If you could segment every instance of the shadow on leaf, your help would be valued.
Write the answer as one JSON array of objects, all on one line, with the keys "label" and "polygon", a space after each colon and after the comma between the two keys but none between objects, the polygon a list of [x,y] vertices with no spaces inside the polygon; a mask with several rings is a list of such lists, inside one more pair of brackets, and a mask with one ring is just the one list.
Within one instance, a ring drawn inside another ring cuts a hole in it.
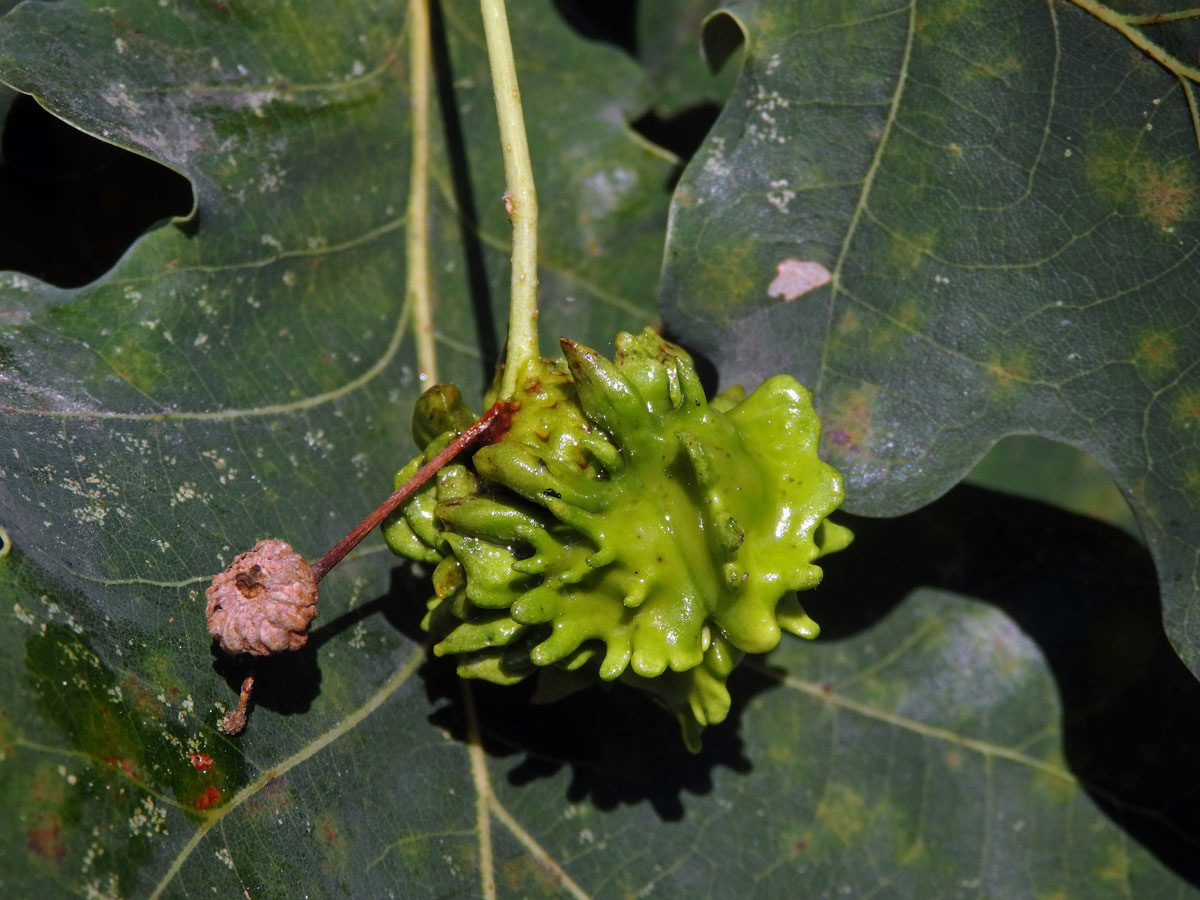
[{"label": "shadow on leaf", "polygon": [[455,94],[454,74],[441,4],[435,0],[430,5],[432,57],[437,104],[445,135],[447,159],[451,170],[455,207],[458,212],[460,240],[464,256],[472,309],[475,317],[481,354],[483,384],[490,383],[499,356],[496,338],[496,325],[491,306],[491,294],[479,231],[477,205],[466,152],[466,141],[459,111],[462,105]]},{"label": "shadow on leaf", "polygon": [[31,95],[0,90],[0,202],[7,213],[0,223],[0,269],[21,271],[60,287],[76,287],[89,283],[111,269],[139,237],[173,219],[185,233],[193,233],[197,222],[177,221],[191,212],[194,202],[192,186],[186,177],[151,159],[92,136],[49,113]]},{"label": "shadow on leaf", "polygon": [[877,520],[840,516],[857,534],[853,549],[825,560],[825,586],[804,605],[822,626],[822,640],[847,639],[879,621],[918,586],[936,587],[987,601],[1013,619],[1039,646],[1055,678],[1061,700],[1064,755],[1071,771],[1106,814],[1180,876],[1200,885],[1200,808],[1196,804],[1195,760],[1200,757],[1200,685],[1178,658],[1164,632],[1154,562],[1143,545],[1117,528],[1044,505],[963,485],[928,507],[901,519]]},{"label": "shadow on leaf", "polygon": [[388,610],[394,606],[393,595],[389,594],[347,611],[313,630],[305,646],[297,651],[256,658],[244,654],[234,655],[223,652],[215,640],[211,644],[214,671],[227,683],[235,698],[245,677],[253,673],[255,677],[252,707],[262,707],[284,716],[307,713],[320,691],[321,679],[318,655],[322,646],[358,623]]},{"label": "shadow on leaf", "polygon": [[[846,640],[870,629],[918,587],[934,587],[986,601],[1013,619],[1040,647],[1055,679],[1061,699],[1064,755],[1071,771],[1105,813],[1185,880],[1200,885],[1200,808],[1192,801],[1198,790],[1193,761],[1200,756],[1200,685],[1179,660],[1163,630],[1155,569],[1147,549],[1119,528],[1035,502],[962,485],[920,512],[892,520],[839,516],[857,535],[853,549],[823,561],[826,572],[823,589],[805,598],[805,607],[822,626],[822,641]],[[532,684],[504,687],[472,681],[483,744],[493,758],[518,757],[507,775],[516,786],[571,770],[566,799],[607,809],[648,801],[665,821],[683,817],[683,793],[708,794],[718,765],[744,774],[752,768],[739,733],[742,714],[752,697],[778,684],[768,673],[740,667],[729,680],[734,705],[727,721],[704,732],[702,754],[685,751],[674,721],[649,700],[622,685],[600,685],[550,705],[534,705]],[[430,720],[465,742],[467,733],[461,683],[450,660],[430,659],[418,670],[434,709]],[[393,603],[395,597],[420,597],[427,591],[406,566],[395,569],[389,596],[355,610],[352,622],[339,619],[322,629],[322,640],[381,608],[398,630],[421,642],[419,603]]]},{"label": "shadow on leaf", "polygon": [[[636,690],[620,684],[600,684],[551,704],[533,703],[533,679],[510,688],[471,680],[484,750],[494,758],[518,758],[507,774],[510,784],[521,785],[571,769],[567,798],[571,802],[590,801],[602,810],[649,801],[661,819],[675,821],[684,817],[682,794],[704,795],[713,788],[712,772],[719,765],[740,773],[751,770],[739,733],[740,716],[748,701],[759,692],[775,686],[773,681],[754,672],[740,669],[729,679],[734,706],[725,722],[704,732],[702,753],[692,754],[685,749],[676,720]],[[460,679],[451,660],[431,657],[418,671],[430,702],[438,706],[429,717],[431,721],[465,743],[468,732]],[[428,640],[419,623],[418,603],[400,603],[389,610],[389,621],[416,642]],[[429,588],[412,580],[408,566],[394,570],[391,597],[423,596]]]}]

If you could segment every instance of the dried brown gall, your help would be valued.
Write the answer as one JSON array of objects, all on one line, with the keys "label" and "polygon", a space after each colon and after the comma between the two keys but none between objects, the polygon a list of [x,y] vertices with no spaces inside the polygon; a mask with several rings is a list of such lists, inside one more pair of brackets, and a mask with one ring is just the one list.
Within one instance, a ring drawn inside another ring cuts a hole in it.
[{"label": "dried brown gall", "polygon": [[306,642],[308,626],[317,614],[318,588],[312,569],[287,542],[272,539],[261,541],[248,551],[238,555],[229,567],[215,576],[207,592],[206,618],[209,632],[227,652],[266,655],[279,651],[300,649]]}]

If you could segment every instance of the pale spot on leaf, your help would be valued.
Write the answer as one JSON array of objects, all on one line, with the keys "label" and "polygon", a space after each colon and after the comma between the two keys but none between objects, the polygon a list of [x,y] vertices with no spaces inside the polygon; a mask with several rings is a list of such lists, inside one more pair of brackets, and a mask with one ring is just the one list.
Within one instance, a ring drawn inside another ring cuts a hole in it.
[{"label": "pale spot on leaf", "polygon": [[788,302],[804,294],[831,281],[831,272],[821,263],[788,258],[777,264],[775,277],[768,287],[768,297],[782,297]]}]

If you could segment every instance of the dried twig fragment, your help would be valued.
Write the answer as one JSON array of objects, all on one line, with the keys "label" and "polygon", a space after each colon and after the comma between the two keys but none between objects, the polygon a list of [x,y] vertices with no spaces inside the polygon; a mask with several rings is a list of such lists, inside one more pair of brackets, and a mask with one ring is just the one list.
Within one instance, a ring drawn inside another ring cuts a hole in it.
[{"label": "dried twig fragment", "polygon": [[235,736],[245,729],[247,721],[249,702],[254,682],[254,676],[250,675],[244,679],[240,690],[238,704],[236,708],[222,717],[218,724],[219,731],[228,736]]}]

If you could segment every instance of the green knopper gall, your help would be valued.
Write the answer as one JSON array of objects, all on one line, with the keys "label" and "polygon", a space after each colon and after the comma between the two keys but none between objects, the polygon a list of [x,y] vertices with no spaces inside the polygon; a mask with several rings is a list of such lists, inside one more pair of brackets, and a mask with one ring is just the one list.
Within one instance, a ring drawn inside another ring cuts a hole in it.
[{"label": "green knopper gall", "polygon": [[[510,426],[500,439],[475,451],[468,464],[448,465],[384,522],[383,535],[394,552],[433,566],[433,593],[423,625],[437,641],[433,652],[456,657],[459,674],[507,685],[539,673],[539,694],[557,697],[594,679],[625,682],[650,693],[678,717],[688,746],[697,749],[701,727],[724,720],[731,702],[724,682],[743,654],[770,651],[785,631],[810,639],[819,632],[795,594],[817,585],[823,575],[815,560],[850,543],[850,532],[825,518],[842,502],[841,475],[817,456],[820,427],[808,390],[788,375],[771,378],[748,396],[738,388],[707,400],[687,352],[649,331],[618,335],[614,361],[573,341],[562,340],[564,359],[532,362],[519,380]],[[455,388],[439,384],[423,396],[414,415],[414,434],[426,450],[396,475],[400,485],[450,442],[461,425],[472,420]]]}]

